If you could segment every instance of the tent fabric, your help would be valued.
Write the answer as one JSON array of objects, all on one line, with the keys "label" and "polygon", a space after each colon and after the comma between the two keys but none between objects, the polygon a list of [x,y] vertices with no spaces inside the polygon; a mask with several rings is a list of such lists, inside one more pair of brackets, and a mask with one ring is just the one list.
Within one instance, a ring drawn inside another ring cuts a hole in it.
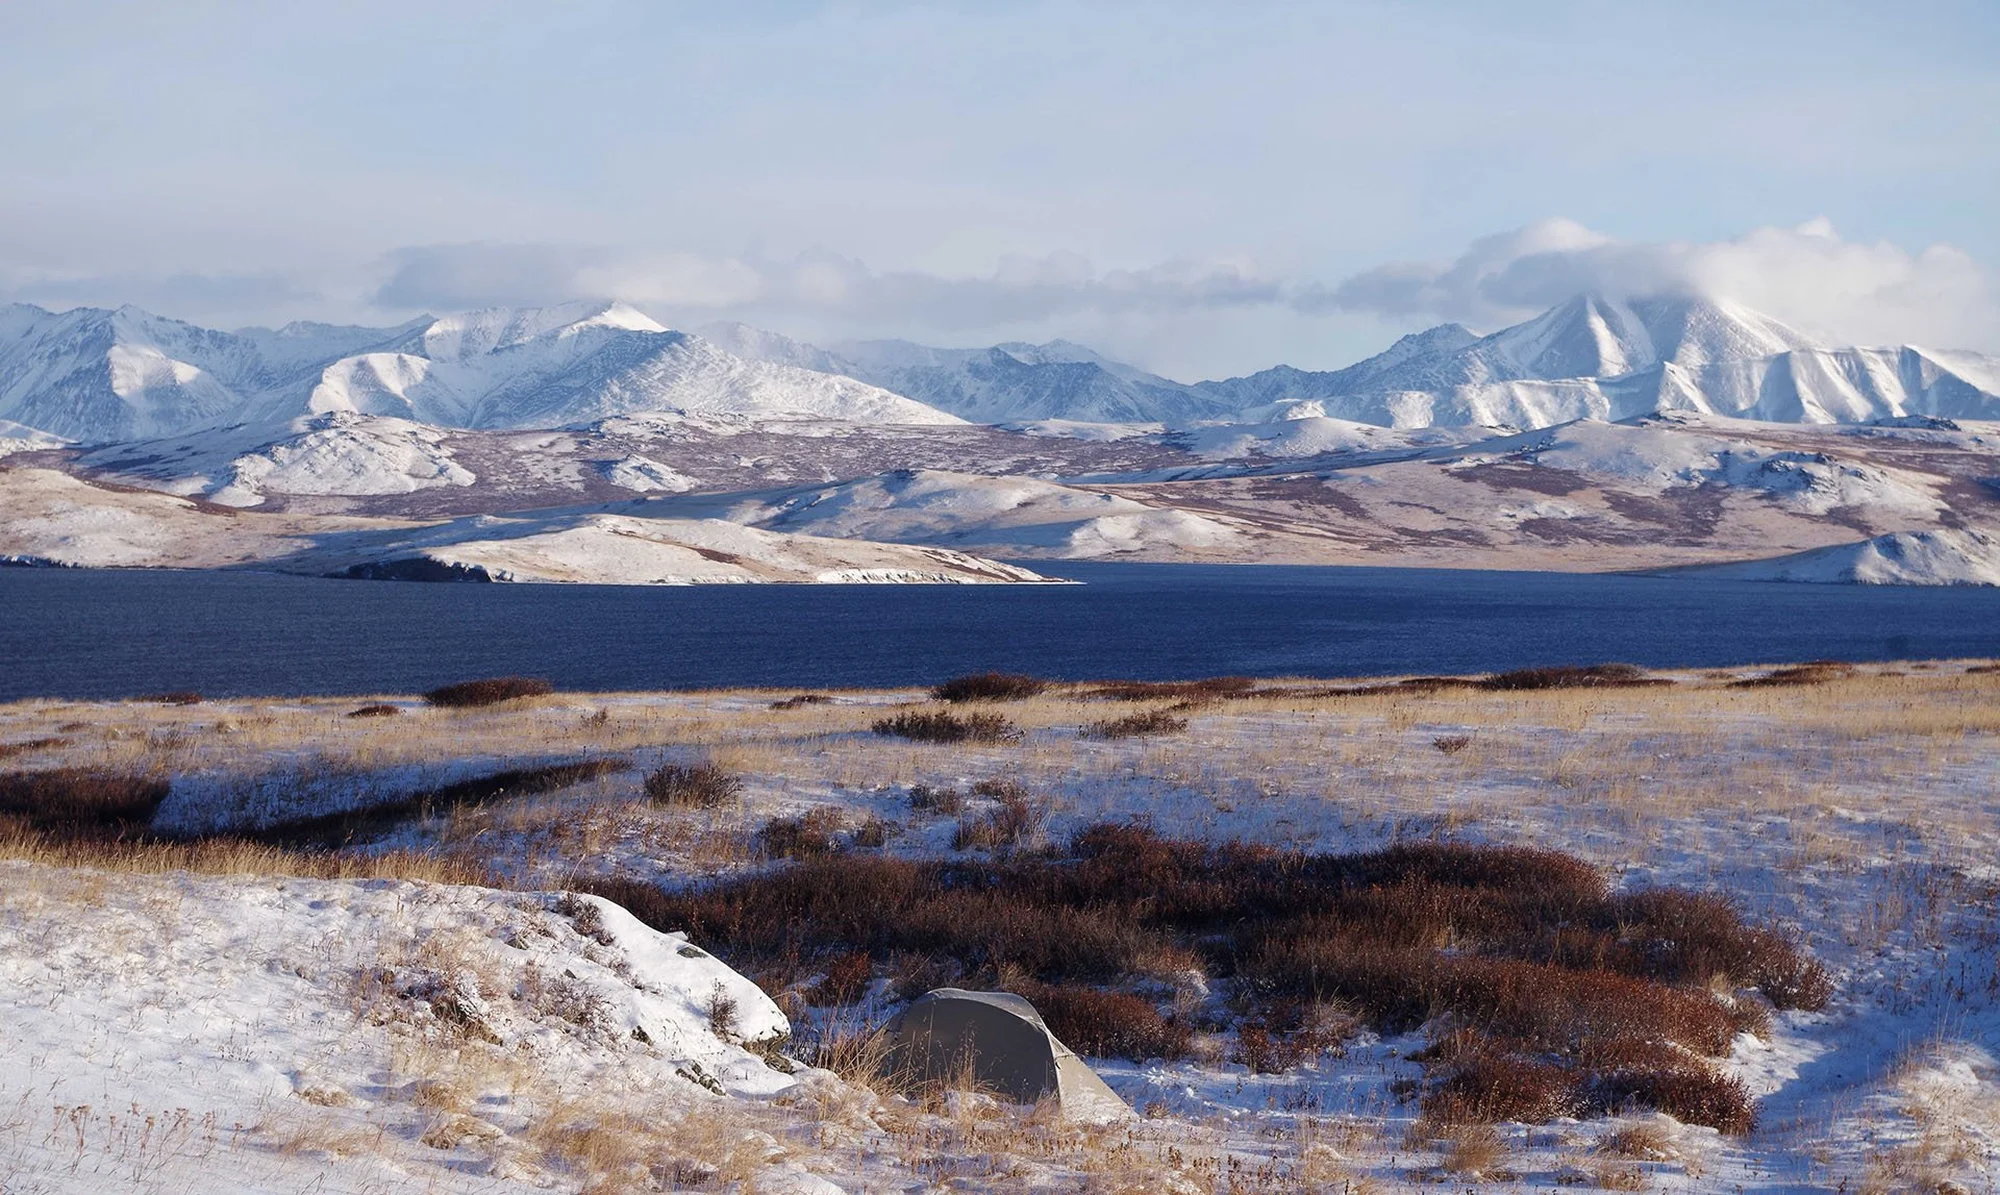
[{"label": "tent fabric", "polygon": [[889,1066],[924,1081],[952,1081],[966,1076],[976,1086],[1013,1101],[1027,1103],[1053,1097],[1066,1118],[1100,1120],[1130,1115],[1130,1108],[1076,1054],[1054,1037],[1030,1002],[1013,993],[940,988],[921,996],[891,1022]]}]

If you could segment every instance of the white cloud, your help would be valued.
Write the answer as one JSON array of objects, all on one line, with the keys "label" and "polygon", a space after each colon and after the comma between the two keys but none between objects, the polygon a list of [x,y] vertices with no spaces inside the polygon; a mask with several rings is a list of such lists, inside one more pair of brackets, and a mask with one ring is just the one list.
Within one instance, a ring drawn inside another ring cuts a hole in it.
[{"label": "white cloud", "polygon": [[390,276],[375,294],[375,302],[392,309],[453,308],[613,297],[683,313],[761,317],[793,315],[832,316],[856,325],[916,323],[943,331],[985,328],[1084,313],[1157,313],[1267,305],[1285,301],[1285,286],[1243,262],[1172,262],[1141,269],[1099,271],[1074,254],[1007,257],[989,276],[953,277],[918,271],[876,271],[861,261],[821,251],[785,259],[658,252],[625,256],[594,248],[473,244],[408,247],[390,255]]},{"label": "white cloud", "polygon": [[1521,320],[1582,290],[1624,295],[1694,292],[1726,298],[1841,341],[1863,343],[1919,342],[1938,347],[2000,348],[2000,292],[1991,273],[1961,250],[1940,243],[1913,253],[1886,241],[1867,243],[1844,240],[1823,217],[1793,228],[1764,227],[1732,239],[1709,242],[1645,242],[1616,240],[1569,220],[1550,220],[1475,241],[1462,255],[1448,263],[1397,263],[1374,268],[1302,298],[1320,309],[1372,312],[1393,317],[1434,316],[1489,328]]}]

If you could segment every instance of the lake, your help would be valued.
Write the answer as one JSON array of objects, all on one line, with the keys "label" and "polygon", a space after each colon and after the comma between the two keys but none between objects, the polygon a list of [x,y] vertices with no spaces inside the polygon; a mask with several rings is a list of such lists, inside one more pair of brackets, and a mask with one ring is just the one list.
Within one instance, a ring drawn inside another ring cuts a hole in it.
[{"label": "lake", "polygon": [[407,693],[470,677],[514,672],[547,677],[566,690],[626,690],[735,686],[803,688],[926,684],[969,671],[999,669],[1070,679],[1162,679],[1224,675],[1319,677],[1489,671],[1534,665],[1622,661],[1653,667],[1699,667],[1826,658],[1861,661],[2000,656],[2000,589],[1796,585],[1647,577],[1371,568],[1039,562],[1032,567],[1085,582],[1061,586],[738,586],[648,587],[364,582],[238,572],[0,569],[0,700],[42,696],[101,698],[189,688],[211,696]]}]

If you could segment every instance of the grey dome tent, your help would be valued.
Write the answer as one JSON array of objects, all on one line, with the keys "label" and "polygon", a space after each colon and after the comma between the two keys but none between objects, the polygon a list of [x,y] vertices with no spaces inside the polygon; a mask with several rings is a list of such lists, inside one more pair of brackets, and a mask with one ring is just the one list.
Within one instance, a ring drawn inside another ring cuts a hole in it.
[{"label": "grey dome tent", "polygon": [[939,988],[917,999],[890,1023],[889,1067],[921,1081],[952,1080],[967,1072],[975,1086],[1012,1101],[1029,1103],[1053,1097],[1067,1119],[1104,1120],[1130,1115],[1130,1107],[1072,1051],[1053,1036],[1032,1004],[1018,994]]}]

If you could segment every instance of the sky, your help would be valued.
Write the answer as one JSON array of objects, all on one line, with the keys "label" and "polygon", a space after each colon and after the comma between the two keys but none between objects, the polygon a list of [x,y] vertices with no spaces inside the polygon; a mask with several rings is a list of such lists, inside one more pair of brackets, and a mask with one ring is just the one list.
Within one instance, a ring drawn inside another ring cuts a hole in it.
[{"label": "sky", "polygon": [[952,346],[1066,337],[1179,378],[1234,375],[1277,363],[1335,368],[1444,319],[1491,331],[1580,290],[1713,292],[1842,341],[2000,349],[2000,5],[1991,1],[1658,3],[872,3],[258,3],[0,3],[0,300],[141,307],[216,327],[303,319],[377,323],[471,307],[624,297],[678,327],[730,318],[818,341],[893,336]]}]

